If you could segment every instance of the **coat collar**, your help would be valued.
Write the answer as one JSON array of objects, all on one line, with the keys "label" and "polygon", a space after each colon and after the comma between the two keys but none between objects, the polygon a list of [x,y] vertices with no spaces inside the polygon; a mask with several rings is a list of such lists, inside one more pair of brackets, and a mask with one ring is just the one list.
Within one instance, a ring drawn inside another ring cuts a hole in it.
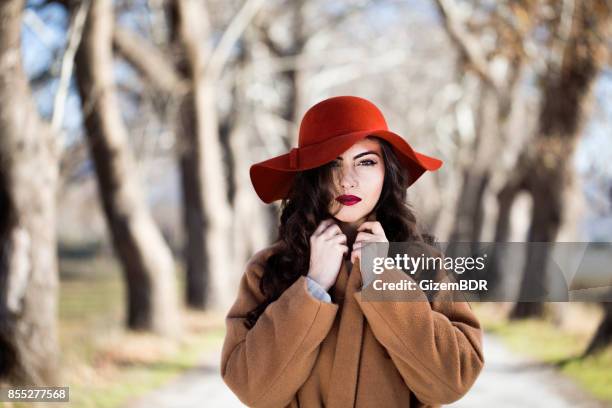
[{"label": "coat collar", "polygon": [[354,406],[358,376],[364,325],[364,317],[355,297],[355,293],[361,290],[362,282],[359,264],[357,263],[351,266],[350,275],[348,269],[350,265],[348,261],[343,261],[335,284],[332,290],[334,302],[339,304],[339,323],[332,370],[330,387],[325,406],[332,408],[340,408]]},{"label": "coat collar", "polygon": [[[331,292],[335,302],[341,306],[339,310],[339,324],[337,340],[334,356],[329,392],[325,406],[335,408],[354,406],[356,395],[356,388],[358,380],[359,365],[361,354],[364,325],[364,316],[353,294],[361,290],[362,280],[359,263],[352,265],[347,260],[343,260],[336,282]],[[376,215],[374,211],[366,217],[365,221],[377,221]]]}]

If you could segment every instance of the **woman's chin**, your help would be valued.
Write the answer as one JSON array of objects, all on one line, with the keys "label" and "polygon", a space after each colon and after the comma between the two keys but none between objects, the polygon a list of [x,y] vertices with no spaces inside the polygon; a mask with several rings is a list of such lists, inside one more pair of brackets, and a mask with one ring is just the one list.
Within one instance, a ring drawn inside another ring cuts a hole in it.
[{"label": "woman's chin", "polygon": [[341,212],[335,215],[334,218],[339,221],[345,223],[355,223],[362,219],[365,215],[366,214],[356,213],[357,212],[353,213],[350,214],[343,211],[341,211]]}]

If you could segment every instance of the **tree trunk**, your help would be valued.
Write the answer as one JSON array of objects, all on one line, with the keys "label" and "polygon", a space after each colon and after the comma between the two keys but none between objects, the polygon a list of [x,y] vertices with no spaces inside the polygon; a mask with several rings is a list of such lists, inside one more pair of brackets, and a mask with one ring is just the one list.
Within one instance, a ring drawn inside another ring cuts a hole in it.
[{"label": "tree trunk", "polygon": [[455,224],[450,238],[450,242],[470,242],[477,243],[480,239],[483,224],[484,214],[483,202],[485,193],[490,179],[489,172],[485,169],[464,169],[463,181],[457,206],[457,213],[455,219]]},{"label": "tree trunk", "polygon": [[22,68],[20,47],[23,0],[0,1],[0,101],[0,165],[0,381],[16,385],[58,385],[57,295],[58,285],[55,226],[58,161],[56,138],[49,127],[41,121],[32,98],[28,82]]},{"label": "tree trunk", "polygon": [[[294,0],[288,4],[291,22],[291,28],[283,46],[277,44],[270,34],[271,28],[276,22],[275,18],[268,20],[264,26],[260,27],[261,40],[272,54],[279,58],[296,58],[303,53],[309,36],[305,29],[304,0]],[[286,84],[282,107],[280,112],[280,116],[286,124],[286,131],[282,138],[286,151],[298,143],[298,133],[299,111],[301,104],[301,93],[300,71],[295,67],[290,67],[280,72],[279,78]],[[274,225],[278,224],[279,214],[279,205],[267,205],[265,209],[268,213],[266,218],[272,221]],[[276,236],[276,231],[272,231],[272,235]]]},{"label": "tree trunk", "polygon": [[499,152],[503,146],[500,140],[501,128],[504,124],[498,109],[500,103],[497,98],[495,89],[486,83],[482,83],[479,101],[476,129],[476,135],[470,162],[464,169],[462,187],[460,191],[454,227],[450,237],[450,242],[473,242],[476,250],[481,235],[484,216],[483,200],[490,180],[490,173]]},{"label": "tree trunk", "polygon": [[248,98],[246,96],[247,79],[244,74],[244,68],[249,57],[249,42],[247,38],[242,44],[240,58],[236,67],[236,73],[233,91],[233,109],[236,113],[229,140],[235,168],[233,172],[235,189],[234,204],[235,219],[233,236],[241,238],[234,240],[233,250],[236,261],[244,265],[250,256],[275,238],[277,222],[276,217],[272,218],[270,208],[274,209],[277,207],[263,205],[253,190],[249,176],[249,168],[253,159],[249,154],[250,150],[249,141],[249,123],[254,120],[250,114]]},{"label": "tree trunk", "polygon": [[183,194],[185,201],[184,220],[187,231],[186,253],[187,261],[187,303],[194,308],[214,307],[224,309],[230,306],[233,298],[229,285],[235,268],[231,249],[232,211],[228,196],[227,176],[223,164],[224,157],[219,134],[219,127],[215,103],[216,98],[214,81],[206,76],[206,59],[212,54],[207,46],[209,24],[203,3],[184,0],[175,1],[173,29],[183,51],[183,60],[179,63],[191,86],[191,92],[183,102],[181,118],[185,127],[180,135],[179,152],[183,182]]},{"label": "tree trunk", "polygon": [[195,111],[193,91],[190,91],[180,103],[178,121],[178,154],[183,200],[183,220],[185,231],[184,257],[186,266],[186,304],[194,308],[204,308],[208,303],[208,296],[211,289],[210,284],[211,279],[210,275],[209,258],[206,251],[206,230],[208,226],[205,210],[201,170],[202,166],[201,160],[202,156],[195,126]]},{"label": "tree trunk", "polygon": [[612,302],[606,302],[602,304],[604,311],[604,316],[584,354],[586,356],[593,354],[611,345],[612,345]]},{"label": "tree trunk", "polygon": [[[591,95],[592,85],[601,68],[607,48],[604,38],[609,31],[610,9],[602,0],[576,2],[571,35],[564,46],[563,55],[558,64],[553,61],[541,82],[543,84],[538,133],[534,141],[527,146],[521,156],[524,168],[515,170],[525,178],[517,184],[525,184],[533,199],[533,208],[528,242],[554,242],[560,228],[564,211],[563,192],[571,184],[569,168],[584,119],[588,114],[588,101]],[[546,264],[537,269],[540,273],[526,273],[533,268],[527,263],[521,286],[520,298],[527,292],[533,293],[539,284],[546,282]],[[542,305],[537,302],[523,303],[519,301],[511,313],[511,318],[522,318],[540,316],[543,311]],[[536,249],[532,245],[528,249],[527,259],[529,264]]]},{"label": "tree trunk", "polygon": [[[502,243],[507,242],[510,234],[511,218],[512,208],[516,198],[521,191],[525,189],[525,185],[517,184],[525,181],[522,177],[516,178],[513,174],[510,180],[497,194],[498,210],[495,227],[494,243]],[[487,277],[489,290],[492,294],[498,288],[503,274],[502,267],[500,263],[500,257],[503,257],[503,252],[499,246],[495,246],[489,262],[489,266],[487,270]]]},{"label": "tree trunk", "polygon": [[83,38],[76,56],[76,71],[89,147],[94,164],[104,211],[112,237],[112,242],[122,264],[127,286],[127,324],[130,329],[152,330],[160,334],[170,335],[175,334],[179,327],[174,263],[170,252],[147,207],[139,184],[133,159],[128,142],[127,132],[122,121],[114,86],[112,48],[113,20],[112,0],[96,0],[91,6],[83,34]]}]

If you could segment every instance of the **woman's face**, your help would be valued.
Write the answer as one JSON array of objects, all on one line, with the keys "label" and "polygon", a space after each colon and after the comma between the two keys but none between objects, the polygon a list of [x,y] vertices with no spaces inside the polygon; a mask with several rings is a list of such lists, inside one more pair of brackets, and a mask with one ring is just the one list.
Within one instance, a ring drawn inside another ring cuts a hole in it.
[{"label": "woman's face", "polygon": [[381,194],[385,173],[385,167],[379,142],[370,138],[366,138],[357,142],[344,152],[332,162],[332,172],[335,189],[329,211],[337,220],[348,223],[355,223],[364,218],[373,210]]}]

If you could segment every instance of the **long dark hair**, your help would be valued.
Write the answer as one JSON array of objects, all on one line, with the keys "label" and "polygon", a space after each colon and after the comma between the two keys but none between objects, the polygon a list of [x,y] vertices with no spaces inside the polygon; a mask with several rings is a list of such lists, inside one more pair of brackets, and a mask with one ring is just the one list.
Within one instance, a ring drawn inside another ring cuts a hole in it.
[{"label": "long dark hair", "polygon": [[[267,306],[275,300],[302,275],[307,275],[310,261],[310,237],[321,221],[331,216],[328,210],[329,204],[334,197],[332,191],[329,187],[333,183],[332,162],[322,166],[301,172],[296,175],[289,196],[282,200],[278,239],[280,243],[280,249],[268,258],[260,282],[260,290],[267,299],[248,313],[245,323],[246,328],[252,328]],[[381,224],[389,242],[412,241],[422,241],[430,243],[434,241],[433,236],[421,232],[417,226],[417,220],[410,206],[406,201],[407,190],[405,186],[408,175],[406,170],[400,163],[391,145],[385,140],[373,137],[380,143],[385,167],[385,173],[381,195],[373,211]]]}]

